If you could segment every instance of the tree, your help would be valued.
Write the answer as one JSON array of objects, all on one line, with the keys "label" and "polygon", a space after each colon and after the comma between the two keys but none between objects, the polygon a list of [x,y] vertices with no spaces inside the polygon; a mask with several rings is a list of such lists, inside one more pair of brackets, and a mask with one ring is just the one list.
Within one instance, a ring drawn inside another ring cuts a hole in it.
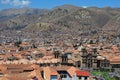
[{"label": "tree", "polygon": [[93,40],[89,40],[91,41],[88,43],[93,44]]},{"label": "tree", "polygon": [[14,43],[14,46],[20,47],[19,46],[22,42],[23,41],[18,41]]}]

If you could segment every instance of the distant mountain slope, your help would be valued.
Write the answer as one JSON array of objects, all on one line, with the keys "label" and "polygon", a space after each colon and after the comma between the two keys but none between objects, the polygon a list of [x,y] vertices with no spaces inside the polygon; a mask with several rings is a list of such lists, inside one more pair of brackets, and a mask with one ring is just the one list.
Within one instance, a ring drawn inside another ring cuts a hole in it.
[{"label": "distant mountain slope", "polygon": [[117,15],[108,21],[107,23],[103,28],[103,30],[107,30],[111,31],[120,32],[120,14],[118,15]]},{"label": "distant mountain slope", "polygon": [[19,9],[13,9],[1,10],[0,13],[0,29],[1,31],[8,30],[22,30],[22,31],[44,33],[50,32],[51,35],[55,33],[56,34],[66,34],[66,33],[70,34],[74,33],[79,35],[82,34],[86,34],[84,33],[90,34],[96,32],[100,30],[113,30],[118,31],[115,33],[119,33],[120,31],[120,9],[118,8],[108,8],[110,7],[102,8],[92,7],[84,8],[71,5],[64,5],[62,6],[58,6],[50,10],[38,9],[25,8]]},{"label": "distant mountain slope", "polygon": [[38,16],[39,15],[40,15],[48,11],[49,10],[39,9],[33,9],[27,8],[23,8],[21,9],[9,9],[0,11],[0,30],[4,29],[2,30],[7,29],[20,29],[25,27],[31,23],[33,22],[34,24],[34,19],[35,21]]}]

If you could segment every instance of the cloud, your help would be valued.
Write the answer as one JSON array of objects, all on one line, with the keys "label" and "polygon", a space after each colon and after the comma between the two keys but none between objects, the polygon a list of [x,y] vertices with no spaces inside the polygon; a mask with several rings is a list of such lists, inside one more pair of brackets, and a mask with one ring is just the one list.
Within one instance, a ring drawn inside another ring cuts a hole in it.
[{"label": "cloud", "polygon": [[87,8],[89,6],[82,6],[83,8]]},{"label": "cloud", "polygon": [[9,4],[9,5],[22,7],[29,6],[31,2],[30,0],[1,0],[1,4]]},{"label": "cloud", "polygon": [[10,0],[1,0],[1,3],[4,4],[9,4],[10,2]]}]

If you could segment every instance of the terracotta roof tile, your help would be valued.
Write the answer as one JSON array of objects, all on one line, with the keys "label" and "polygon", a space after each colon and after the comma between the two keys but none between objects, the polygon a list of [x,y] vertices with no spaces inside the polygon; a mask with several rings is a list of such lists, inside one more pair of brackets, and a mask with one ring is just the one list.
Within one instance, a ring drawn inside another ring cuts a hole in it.
[{"label": "terracotta roof tile", "polygon": [[78,70],[75,71],[77,76],[90,76],[90,73],[86,71]]}]

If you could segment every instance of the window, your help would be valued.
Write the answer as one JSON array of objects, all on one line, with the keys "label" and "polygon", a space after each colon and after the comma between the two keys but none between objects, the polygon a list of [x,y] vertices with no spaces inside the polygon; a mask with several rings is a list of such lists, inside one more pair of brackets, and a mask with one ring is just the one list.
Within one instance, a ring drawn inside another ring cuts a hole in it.
[{"label": "window", "polygon": [[77,58],[77,56],[73,56],[76,58]]},{"label": "window", "polygon": [[61,74],[60,77],[63,78],[67,78],[67,75],[65,74]]},{"label": "window", "polygon": [[94,62],[97,62],[97,59],[94,58]]},{"label": "window", "polygon": [[81,77],[79,77],[79,80],[81,80]]},{"label": "window", "polygon": [[67,78],[67,75],[62,76],[65,78]]},{"label": "window", "polygon": [[83,59],[83,63],[87,62],[86,61],[86,59]]},{"label": "window", "polygon": [[85,77],[85,80],[87,80],[87,77]]}]

